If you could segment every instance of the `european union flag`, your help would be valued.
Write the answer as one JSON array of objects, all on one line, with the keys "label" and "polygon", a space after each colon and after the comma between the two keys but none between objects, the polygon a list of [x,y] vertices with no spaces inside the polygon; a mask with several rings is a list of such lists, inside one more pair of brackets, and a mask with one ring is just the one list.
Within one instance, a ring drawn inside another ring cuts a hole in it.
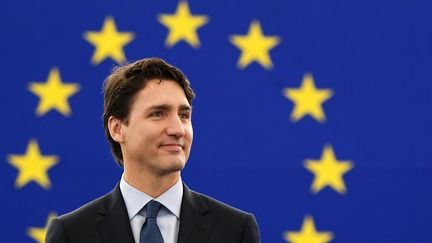
[{"label": "european union flag", "polygon": [[146,57],[161,57],[183,70],[190,80],[197,95],[194,105],[193,123],[195,136],[191,156],[181,178],[189,187],[254,214],[260,227],[262,242],[319,243],[335,242],[366,243],[401,242],[432,243],[432,161],[431,146],[432,126],[432,2],[423,0],[365,1],[310,0],[236,1],[166,1],[130,0],[22,1],[4,1],[0,19],[2,35],[0,40],[1,70],[0,102],[2,106],[0,157],[0,242],[44,242],[46,227],[52,217],[66,213],[110,191],[120,179],[123,170],[115,164],[104,136],[102,118],[102,82],[115,66]]}]

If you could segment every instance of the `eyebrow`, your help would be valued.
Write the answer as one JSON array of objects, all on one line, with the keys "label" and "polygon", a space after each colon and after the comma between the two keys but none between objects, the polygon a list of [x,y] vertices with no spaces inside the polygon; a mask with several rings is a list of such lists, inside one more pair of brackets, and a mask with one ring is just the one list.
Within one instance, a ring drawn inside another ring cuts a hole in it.
[{"label": "eyebrow", "polygon": [[[148,108],[146,109],[149,110],[169,110],[173,108],[173,106],[166,104],[160,104],[162,105],[157,105],[151,106]],[[183,110],[191,111],[192,109],[192,107],[188,105],[183,104],[179,106],[179,110],[185,111]]]}]

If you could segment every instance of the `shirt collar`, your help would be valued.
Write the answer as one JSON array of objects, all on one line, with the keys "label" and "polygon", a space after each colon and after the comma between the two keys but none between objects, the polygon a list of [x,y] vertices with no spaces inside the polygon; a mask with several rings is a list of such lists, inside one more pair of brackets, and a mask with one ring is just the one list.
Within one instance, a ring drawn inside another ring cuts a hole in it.
[{"label": "shirt collar", "polygon": [[159,202],[173,214],[179,219],[180,217],[180,212],[183,193],[182,179],[180,178],[178,182],[172,186],[172,187],[157,198],[153,198],[145,193],[140,191],[129,184],[125,180],[123,174],[120,183],[120,189],[125,202],[126,207],[128,212],[129,220],[132,220],[135,215],[146,205],[149,201],[154,200]]}]

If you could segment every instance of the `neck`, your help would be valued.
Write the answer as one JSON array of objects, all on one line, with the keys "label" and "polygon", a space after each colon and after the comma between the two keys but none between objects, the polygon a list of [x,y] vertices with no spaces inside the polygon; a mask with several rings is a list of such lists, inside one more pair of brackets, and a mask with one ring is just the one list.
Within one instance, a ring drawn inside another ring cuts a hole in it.
[{"label": "neck", "polygon": [[126,182],[135,188],[144,193],[154,198],[156,198],[171,188],[174,184],[178,182],[180,178],[180,171],[173,172],[169,174],[159,175],[151,172],[147,170],[142,170],[131,168],[125,164],[124,171],[124,178]]}]

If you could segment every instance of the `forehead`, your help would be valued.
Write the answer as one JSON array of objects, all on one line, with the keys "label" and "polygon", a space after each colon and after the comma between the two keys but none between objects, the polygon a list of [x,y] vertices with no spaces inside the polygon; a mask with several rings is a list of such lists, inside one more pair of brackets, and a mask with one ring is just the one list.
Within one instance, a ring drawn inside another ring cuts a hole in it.
[{"label": "forehead", "polygon": [[162,79],[163,80],[156,79],[152,79],[147,81],[143,89],[140,90],[135,96],[133,102],[133,106],[138,105],[144,108],[151,106],[158,105],[181,106],[185,105],[190,106],[184,91],[180,85],[176,82],[172,80]]}]

